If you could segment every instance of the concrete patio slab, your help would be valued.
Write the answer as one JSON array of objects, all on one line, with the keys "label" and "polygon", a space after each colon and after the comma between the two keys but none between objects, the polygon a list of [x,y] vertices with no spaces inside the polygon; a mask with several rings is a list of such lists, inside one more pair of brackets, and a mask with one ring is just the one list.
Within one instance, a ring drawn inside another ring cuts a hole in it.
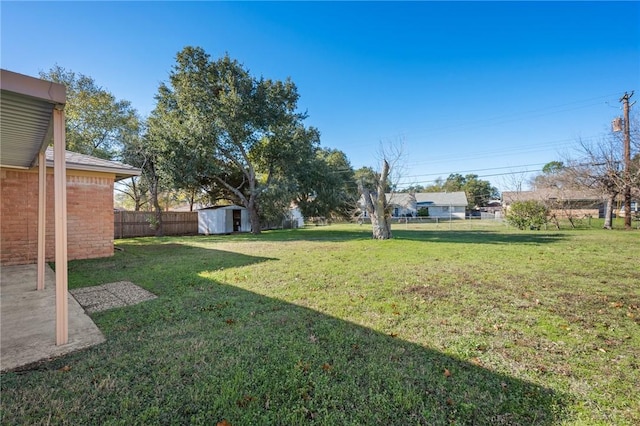
[{"label": "concrete patio slab", "polygon": [[56,346],[55,307],[55,274],[47,265],[45,272],[45,290],[36,291],[37,273],[37,265],[19,265],[17,266],[2,266],[0,272],[0,371],[4,372],[87,348],[105,341],[104,336],[74,297],[68,294],[69,343],[64,345]]}]

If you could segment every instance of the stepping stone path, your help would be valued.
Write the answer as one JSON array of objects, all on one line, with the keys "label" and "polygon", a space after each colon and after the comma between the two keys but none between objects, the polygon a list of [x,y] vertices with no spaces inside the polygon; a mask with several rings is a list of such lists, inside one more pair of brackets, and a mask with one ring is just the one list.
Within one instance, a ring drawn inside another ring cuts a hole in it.
[{"label": "stepping stone path", "polygon": [[70,290],[69,291],[88,314],[92,313],[99,312],[114,308],[133,305],[148,300],[154,299],[158,296],[128,281],[122,281],[90,287]]}]

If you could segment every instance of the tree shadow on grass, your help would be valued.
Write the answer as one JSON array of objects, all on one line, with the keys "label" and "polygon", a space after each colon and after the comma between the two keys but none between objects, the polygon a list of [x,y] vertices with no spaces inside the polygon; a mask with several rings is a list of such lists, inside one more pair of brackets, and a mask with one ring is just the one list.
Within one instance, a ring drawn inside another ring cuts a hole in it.
[{"label": "tree shadow on grass", "polygon": [[[503,232],[488,230],[448,230],[400,229],[392,228],[393,239],[401,239],[417,241],[474,244],[548,244],[565,239],[567,235],[557,232],[536,231],[526,232],[515,231],[511,232]],[[368,240],[372,239],[370,227],[363,226],[355,229],[349,229],[325,227],[319,230],[308,231],[300,229],[268,231],[258,235],[248,234],[236,234],[232,236],[202,236],[192,237],[206,240],[217,239],[223,241],[227,238],[236,241],[301,241],[338,242],[358,240]]]},{"label": "tree shadow on grass", "polygon": [[203,271],[219,271],[278,259],[266,257],[256,257],[218,249],[197,247],[179,242],[181,238],[195,238],[193,237],[169,237],[167,238],[144,238],[123,242],[118,245],[119,249],[113,257],[70,261],[68,265],[70,289],[102,284],[108,280],[115,281],[132,281],[137,284],[152,281],[145,287],[152,292],[163,291],[168,295],[180,294],[194,285],[199,280],[193,277],[194,270]]},{"label": "tree shadow on grass", "polygon": [[[409,424],[442,425],[456,424],[553,425],[565,417],[566,397],[551,389],[490,370],[427,347],[313,310],[243,289],[226,282],[216,282],[201,276],[207,268],[181,272],[182,278],[168,282],[165,269],[149,269],[144,285],[160,298],[139,305],[95,314],[94,318],[107,337],[106,344],[43,364],[38,370],[3,375],[2,385],[4,421],[30,423],[47,417],[51,423],[91,424],[101,422],[148,424],[216,424],[224,419],[233,425],[262,424]],[[270,259],[214,250],[215,261],[231,268],[266,261]],[[213,256],[211,250],[191,248],[185,253],[207,259]],[[176,266],[180,259],[166,256],[163,263]]]},{"label": "tree shadow on grass", "polygon": [[218,239],[223,240],[228,239],[232,239],[236,241],[318,241],[322,242],[327,241],[337,241],[364,240],[371,239],[371,228],[359,227],[353,227],[352,229],[338,228],[330,226],[325,226],[316,228],[282,229],[264,231],[260,234],[241,233],[230,235],[216,235],[208,236],[200,235],[196,238],[211,239]]},{"label": "tree shadow on grass", "polygon": [[475,244],[547,244],[566,239],[566,235],[556,232],[550,233],[535,231],[524,233],[519,232],[509,233],[486,230],[471,230],[467,231],[461,230],[393,230],[393,238],[432,242]]}]

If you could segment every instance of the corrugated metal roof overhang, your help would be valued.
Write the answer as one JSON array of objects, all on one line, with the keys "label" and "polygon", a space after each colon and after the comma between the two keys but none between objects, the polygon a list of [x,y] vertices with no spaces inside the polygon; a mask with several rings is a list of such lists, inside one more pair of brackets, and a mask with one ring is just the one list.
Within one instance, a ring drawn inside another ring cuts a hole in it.
[{"label": "corrugated metal roof overhang", "polygon": [[51,119],[54,105],[46,102],[39,101],[12,93],[3,91],[1,95],[0,115],[1,159],[0,164],[4,166],[23,167],[27,168],[33,166],[38,153],[51,137],[52,124]]},{"label": "corrugated metal roof overhang", "polygon": [[7,167],[29,168],[35,164],[38,153],[46,147],[52,137],[52,112],[55,107],[64,105],[66,97],[66,89],[63,85],[19,74],[5,70],[0,70],[0,165]]}]

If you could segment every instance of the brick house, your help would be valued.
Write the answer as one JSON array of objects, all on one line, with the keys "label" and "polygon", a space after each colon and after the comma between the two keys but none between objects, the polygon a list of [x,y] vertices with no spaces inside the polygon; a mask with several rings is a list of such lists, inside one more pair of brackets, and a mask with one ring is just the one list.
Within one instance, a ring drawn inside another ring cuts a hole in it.
[{"label": "brick house", "polygon": [[[68,254],[69,260],[112,256],[113,252],[114,221],[113,204],[114,182],[123,179],[140,174],[140,170],[124,164],[66,151],[67,228]],[[11,265],[36,263],[37,259],[38,227],[38,167],[24,170],[0,167],[0,224],[1,246],[0,265]],[[46,261],[55,261],[54,224],[54,191],[46,191],[46,226],[45,253]],[[47,165],[46,184],[47,188],[53,188],[53,148],[47,148],[45,157]]]},{"label": "brick house", "polygon": [[503,211],[507,212],[513,202],[520,201],[537,201],[546,205],[549,209],[551,214],[559,218],[565,218],[569,217],[578,218],[589,217],[600,218],[604,217],[605,205],[605,196],[594,192],[554,188],[546,188],[533,191],[506,191],[502,193],[503,207]]},{"label": "brick house", "polygon": [[[0,69],[0,224],[0,248],[3,271],[20,263],[36,263],[37,278],[34,286],[38,292],[45,289],[46,259],[55,261],[55,310],[56,346],[69,344],[68,273],[68,258],[91,257],[112,254],[113,240],[113,183],[120,176],[131,176],[139,174],[139,170],[115,163],[107,164],[90,157],[78,157],[65,151],[65,119],[66,89],[64,85]],[[53,146],[49,155],[53,162],[47,161],[47,146]],[[71,166],[68,171],[67,158]],[[25,298],[31,297],[27,292]]]}]

